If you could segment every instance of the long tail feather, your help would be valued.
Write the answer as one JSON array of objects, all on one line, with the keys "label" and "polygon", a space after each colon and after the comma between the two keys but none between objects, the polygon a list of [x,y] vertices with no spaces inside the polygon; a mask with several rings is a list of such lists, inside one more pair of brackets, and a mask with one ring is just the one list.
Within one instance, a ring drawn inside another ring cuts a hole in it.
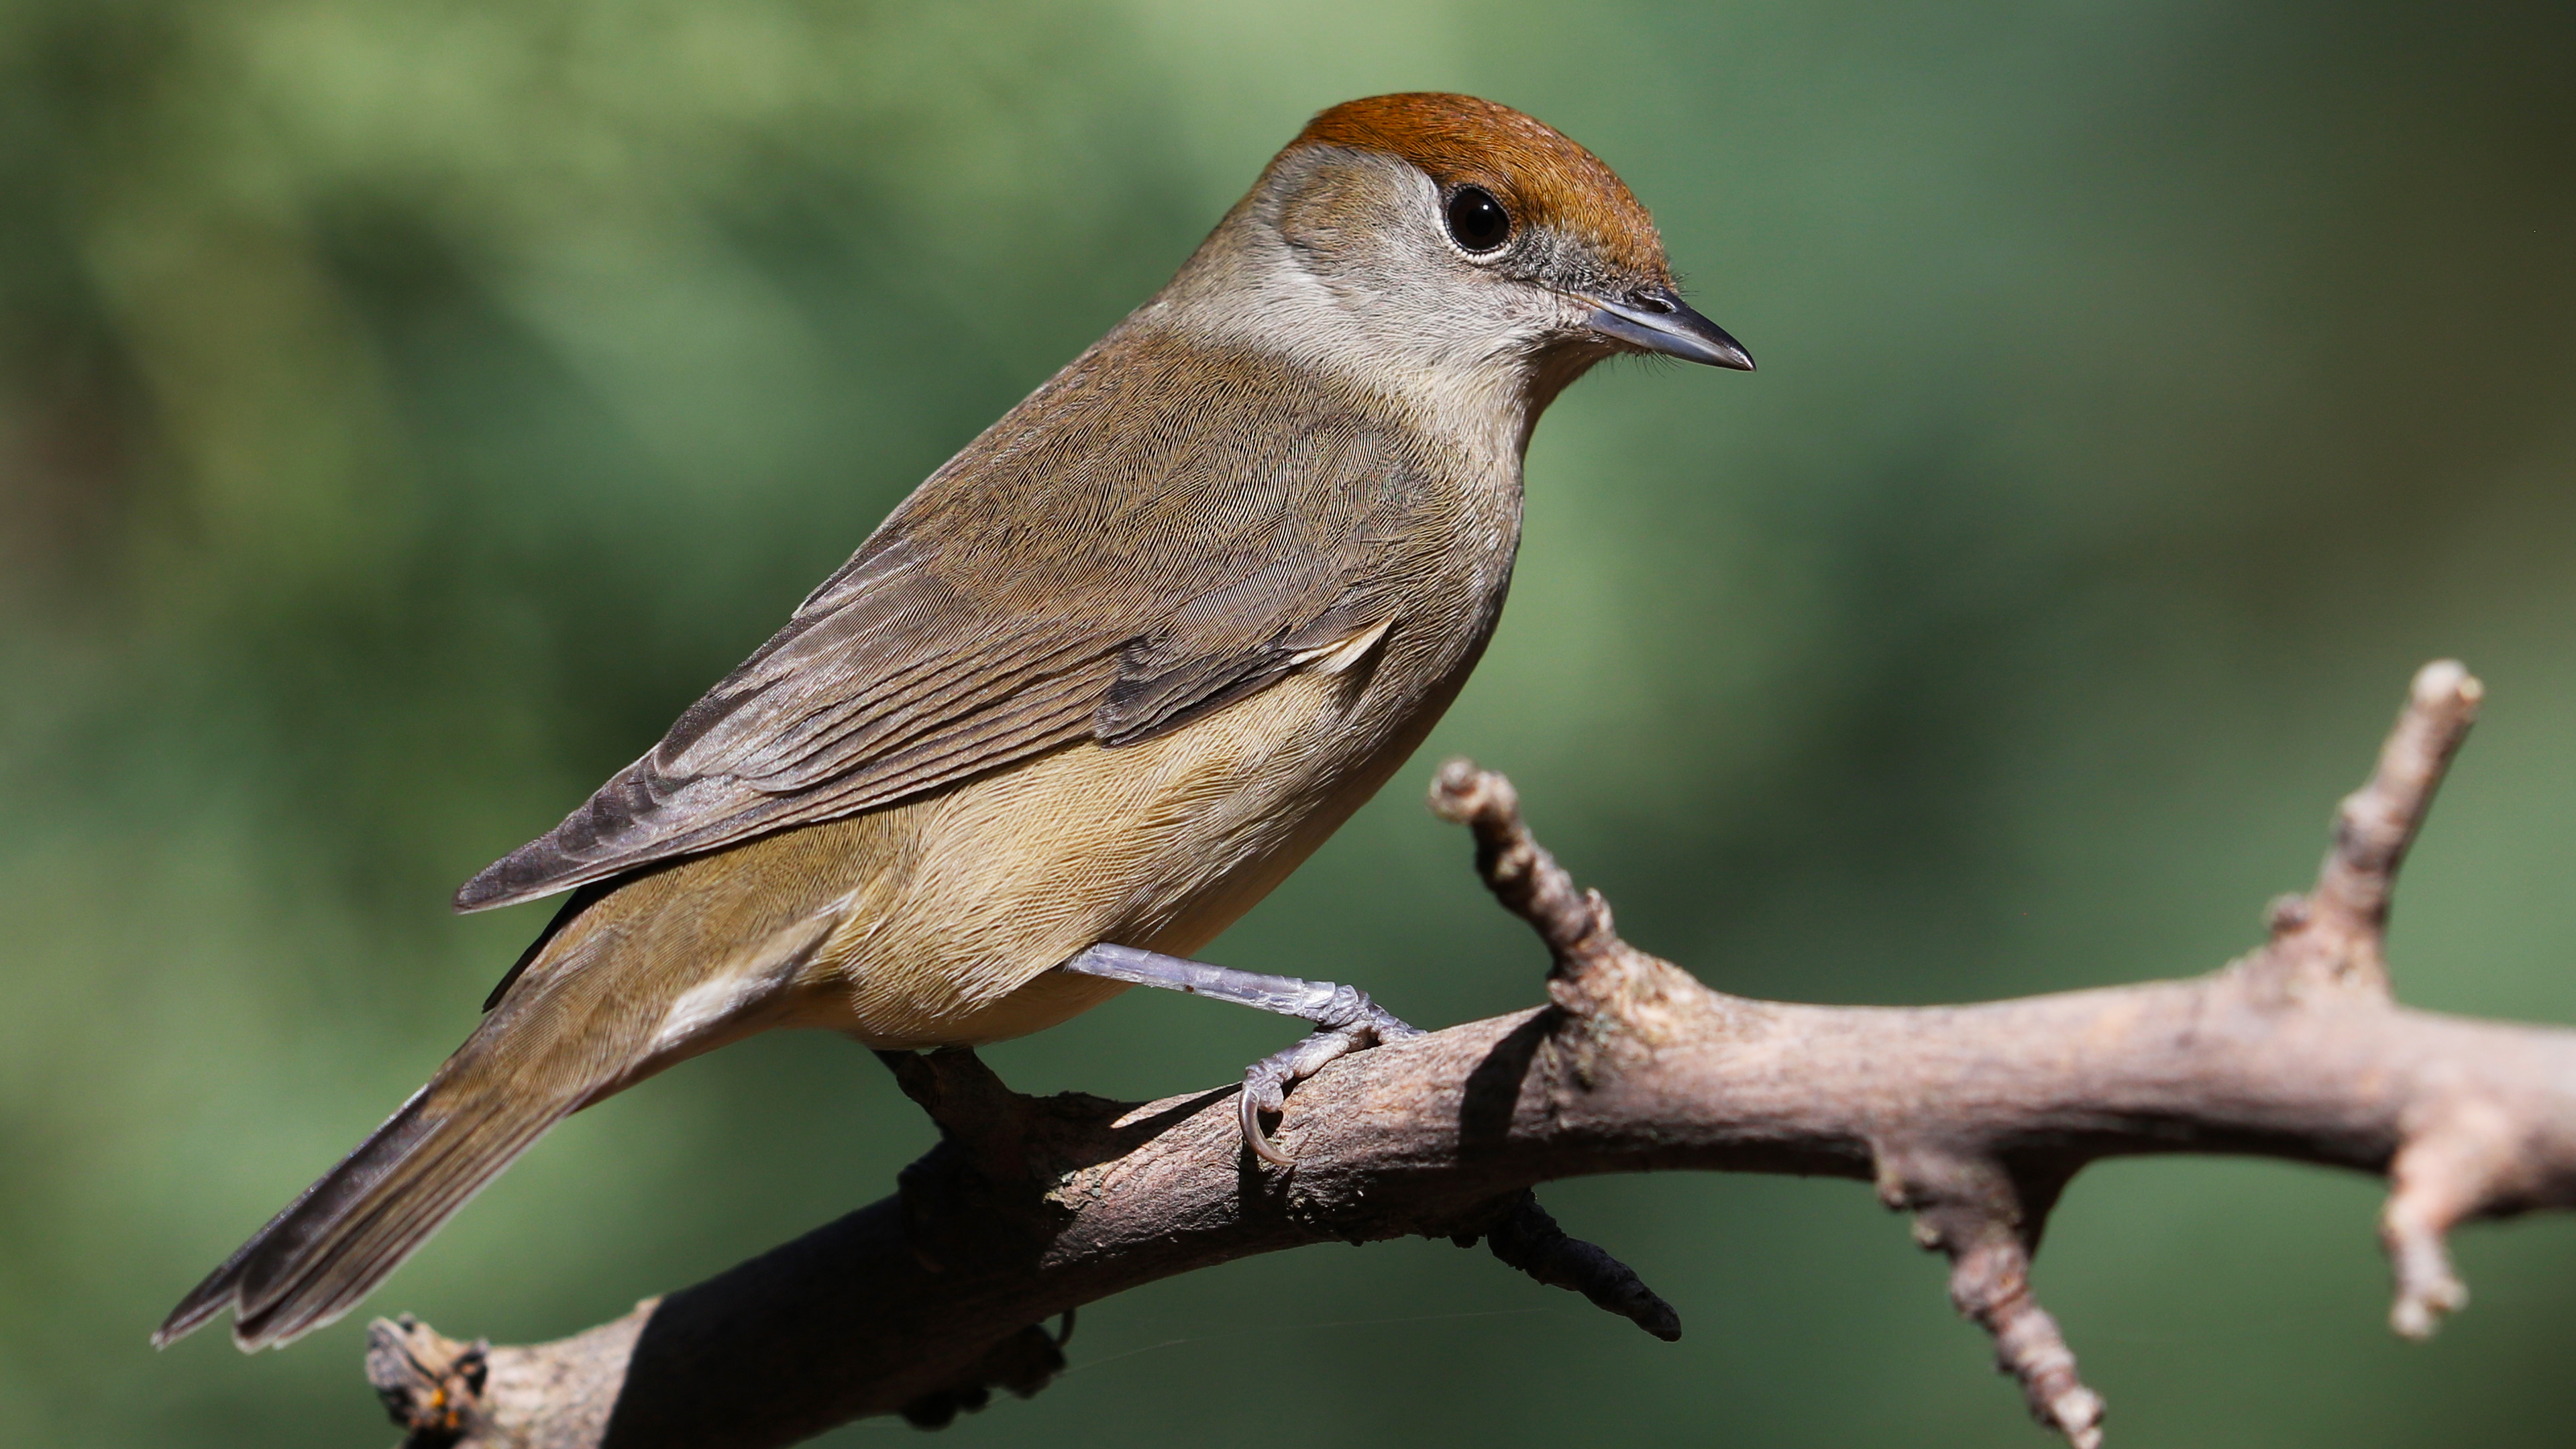
[{"label": "long tail feather", "polygon": [[182,1300],[152,1337],[156,1347],[174,1341],[232,1308],[235,1340],[245,1351],[287,1343],[344,1315],[424,1243],[441,1225],[553,1125],[584,1104],[630,1060],[610,1043],[575,1039],[585,1014],[561,1001],[512,1002],[487,1020],[431,1081],[356,1149],[274,1218]]},{"label": "long tail feather", "polygon": [[183,1299],[153,1336],[163,1346],[232,1309],[235,1341],[246,1350],[283,1344],[343,1316],[549,1128],[574,1111],[679,1060],[761,1025],[760,1013],[830,936],[842,912],[830,875],[809,870],[760,872],[682,867],[577,894],[510,972],[476,1030],[419,1093]]}]

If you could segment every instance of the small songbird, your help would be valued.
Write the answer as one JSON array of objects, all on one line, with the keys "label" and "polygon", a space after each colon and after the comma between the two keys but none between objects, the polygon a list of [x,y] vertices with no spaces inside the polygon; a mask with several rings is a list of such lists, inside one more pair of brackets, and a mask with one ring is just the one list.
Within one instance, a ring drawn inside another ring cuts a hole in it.
[{"label": "small songbird", "polygon": [[1315,1021],[1316,1034],[1249,1070],[1241,1111],[1251,1151],[1284,1162],[1258,1120],[1332,1056],[1410,1031],[1350,988],[1225,970],[1186,959],[1262,898],[1393,774],[1452,701],[1496,626],[1518,544],[1525,445],[1542,410],[1584,371],[1616,353],[1653,353],[1750,370],[1738,343],[1679,300],[1653,221],[1605,164],[1556,130],[1504,106],[1460,95],[1402,93],[1325,110],[1278,155],[1167,286],[928,478],[764,645],[559,826],[473,877],[455,898],[465,912],[572,893],[492,994],[480,1024],[423,1089],[178,1304],[154,1339],[167,1344],[231,1307],[244,1350],[288,1342],[350,1310],[509,1162],[560,1119],[694,1055],[771,1027],[827,1027],[881,1050],[975,1045],[1040,1031],[1139,983],[1194,991]]}]

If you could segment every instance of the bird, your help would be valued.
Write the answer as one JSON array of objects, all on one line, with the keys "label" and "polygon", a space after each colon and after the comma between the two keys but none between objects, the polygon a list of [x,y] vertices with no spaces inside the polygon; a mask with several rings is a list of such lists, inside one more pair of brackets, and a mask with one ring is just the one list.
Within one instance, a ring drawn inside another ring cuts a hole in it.
[{"label": "bird", "polygon": [[1240,972],[1190,959],[1306,858],[1401,767],[1459,691],[1497,626],[1520,537],[1524,453],[1538,417],[1567,386],[1608,357],[1650,353],[1750,371],[1743,346],[1682,301],[1653,218],[1605,163],[1553,127],[1490,100],[1427,91],[1357,99],[1314,115],[1162,289],[929,476],[762,646],[560,824],[469,879],[453,903],[468,912],[569,894],[496,988],[466,1041],[385,1123],[185,1296],[153,1336],[163,1346],[229,1311],[243,1351],[284,1344],[347,1313],[510,1162],[561,1119],[686,1059],[765,1029],[828,1028],[881,1051],[974,1046],[1045,1029],[1142,982],[1305,1017],[1316,1034],[1248,1070],[1242,1123],[1256,1157],[1286,1161],[1257,1120],[1328,1059],[1412,1031],[1352,987]]}]

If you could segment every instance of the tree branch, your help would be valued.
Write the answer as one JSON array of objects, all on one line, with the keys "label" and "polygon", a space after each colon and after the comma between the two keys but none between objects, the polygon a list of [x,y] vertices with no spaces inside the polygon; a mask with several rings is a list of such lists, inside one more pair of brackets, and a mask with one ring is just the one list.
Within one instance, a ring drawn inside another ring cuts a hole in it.
[{"label": "tree branch", "polygon": [[1245,1152],[1225,1088],[1146,1105],[1013,1095],[966,1052],[895,1057],[897,1076],[943,1127],[943,1145],[904,1173],[900,1194],[588,1333],[532,1348],[467,1347],[409,1320],[375,1325],[370,1375],[416,1443],[567,1449],[786,1444],[863,1415],[897,1412],[934,1424],[1001,1389],[1032,1394],[1062,1365],[1061,1338],[1036,1325],[1138,1284],[1257,1253],[1329,1240],[1485,1234],[1505,1261],[1673,1333],[1668,1310],[1601,1250],[1564,1238],[1523,1191],[1533,1183],[1582,1174],[1677,1168],[1837,1175],[1867,1181],[1952,1263],[1953,1302],[1989,1332],[2037,1417],[2079,1446],[2100,1443],[2102,1406],[2029,1284],[2030,1261],[2060,1190],[2082,1165],[2105,1157],[2174,1152],[2249,1153],[2387,1174],[2393,1187],[2381,1229],[2396,1272],[2395,1328],[2418,1337],[2465,1300],[2443,1244],[2457,1222],[2576,1204],[2576,1032],[2412,1012],[2390,1001],[2382,940],[2392,878],[2478,705],[2478,683],[2447,661],[2422,670],[2370,783],[2344,802],[2316,888],[2274,904],[2267,944],[2211,976],[1958,1007],[1904,1009],[1797,1006],[1722,995],[1620,940],[1600,896],[1580,890],[1525,829],[1508,781],[1458,761],[1440,771],[1433,808],[1473,830],[1482,877],[1550,948],[1549,1006],[1358,1053],[1296,1089],[1280,1130],[1295,1169],[1265,1169]]}]

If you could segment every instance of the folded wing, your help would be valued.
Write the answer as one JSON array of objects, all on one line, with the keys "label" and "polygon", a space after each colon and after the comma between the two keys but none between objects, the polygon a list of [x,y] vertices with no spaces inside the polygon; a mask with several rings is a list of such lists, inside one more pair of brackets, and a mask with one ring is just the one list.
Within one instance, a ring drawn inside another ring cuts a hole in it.
[{"label": "folded wing", "polygon": [[463,911],[511,904],[765,833],[890,804],[1088,737],[1113,745],[1149,738],[1276,681],[1320,648],[1397,620],[1411,556],[1445,533],[1414,514],[1441,505],[1423,478],[1422,442],[1402,429],[1355,426],[1356,408],[1321,403],[1333,386],[1278,359],[1240,356],[1216,365],[1150,338],[1113,338],[1076,363],[929,479],[769,642],[681,716],[666,737],[551,831],[478,874],[456,896]]}]

